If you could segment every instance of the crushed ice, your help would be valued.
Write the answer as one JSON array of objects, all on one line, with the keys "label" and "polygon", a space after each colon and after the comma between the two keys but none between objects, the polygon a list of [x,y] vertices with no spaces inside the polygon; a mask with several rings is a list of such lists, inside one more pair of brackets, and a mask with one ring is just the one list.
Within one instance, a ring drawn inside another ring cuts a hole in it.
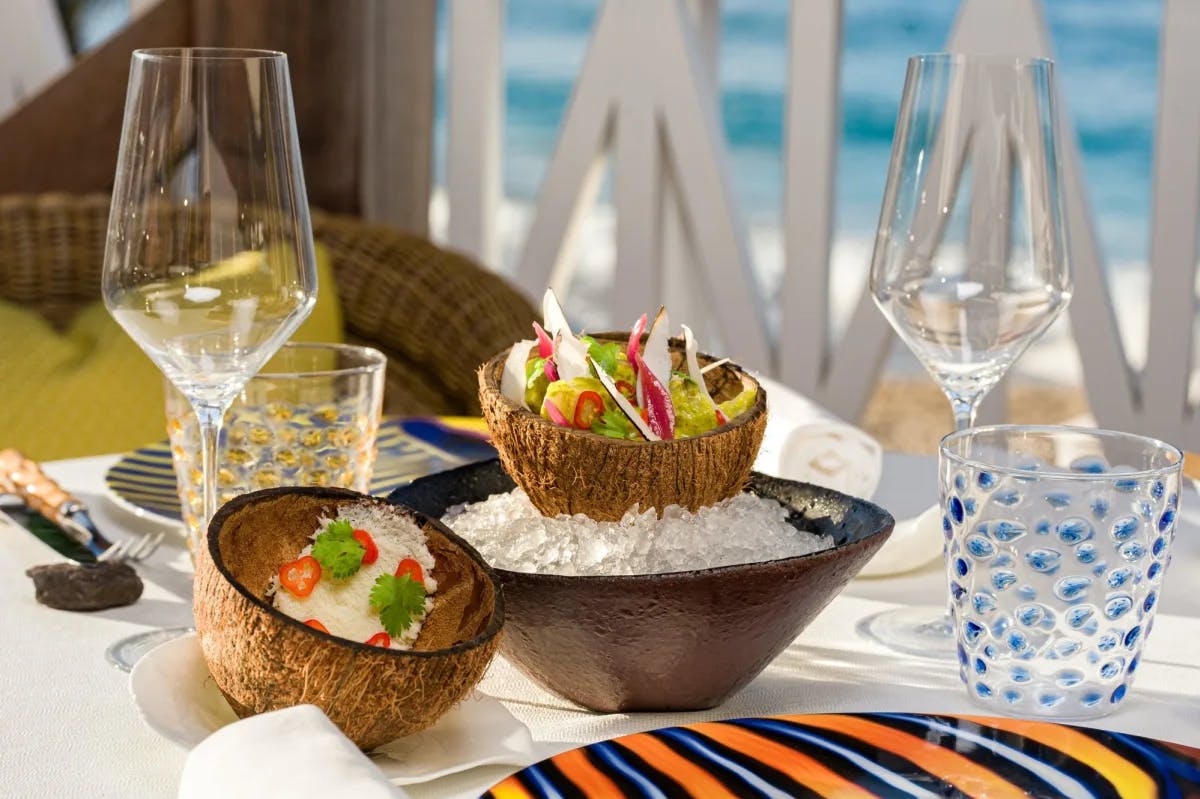
[{"label": "crushed ice", "polygon": [[473,504],[449,508],[443,521],[480,551],[489,564],[506,570],[566,575],[595,575],[654,574],[781,559],[816,552],[833,546],[832,538],[796,530],[787,520],[788,508],[773,500],[745,493],[693,513],[675,504],[666,508],[660,520],[652,509],[641,514],[631,509],[620,522],[598,522],[584,515],[543,517],[520,488]]}]

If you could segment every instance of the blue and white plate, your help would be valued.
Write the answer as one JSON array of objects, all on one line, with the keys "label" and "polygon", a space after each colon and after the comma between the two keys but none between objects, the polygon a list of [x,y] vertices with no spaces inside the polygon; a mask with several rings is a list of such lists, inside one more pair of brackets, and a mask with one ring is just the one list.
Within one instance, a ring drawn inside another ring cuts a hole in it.
[{"label": "blue and white plate", "polygon": [[[455,420],[432,417],[386,418],[380,425],[377,442],[378,452],[370,488],[371,494],[384,495],[416,478],[448,469],[476,460],[495,457],[495,451],[476,434],[462,428]],[[137,516],[177,524],[182,522],[169,442],[163,441],[127,453],[104,474],[107,492],[114,503]]]}]

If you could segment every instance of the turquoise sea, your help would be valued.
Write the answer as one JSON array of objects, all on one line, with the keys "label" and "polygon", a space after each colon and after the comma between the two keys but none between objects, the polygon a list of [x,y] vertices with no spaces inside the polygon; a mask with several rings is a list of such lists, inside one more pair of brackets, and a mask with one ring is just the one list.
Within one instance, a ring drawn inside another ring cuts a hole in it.
[{"label": "turquoise sea", "polygon": [[[1060,85],[1081,151],[1098,234],[1109,262],[1143,262],[1146,257],[1161,0],[1045,0],[1046,16],[1053,38]],[[959,0],[846,0],[842,81],[842,139],[838,163],[836,228],[840,237],[870,237],[876,224],[907,55],[944,49]],[[784,0],[724,0],[720,61],[721,109],[732,162],[736,195],[743,215],[754,225],[775,226],[781,204],[781,149],[789,3]],[[505,189],[509,198],[523,204],[534,201],[585,49],[598,4],[595,0],[507,0],[507,32],[504,44],[506,115],[504,154]],[[444,12],[440,63],[444,71]],[[439,123],[444,108],[439,91]]]}]

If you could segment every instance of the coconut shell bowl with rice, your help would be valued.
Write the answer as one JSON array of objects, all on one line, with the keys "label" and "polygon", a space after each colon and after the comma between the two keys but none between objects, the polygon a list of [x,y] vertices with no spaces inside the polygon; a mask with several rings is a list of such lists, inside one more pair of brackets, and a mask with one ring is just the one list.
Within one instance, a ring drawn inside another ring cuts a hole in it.
[{"label": "coconut shell bowl with rice", "polygon": [[360,749],[369,750],[427,728],[473,689],[497,650],[506,610],[494,573],[474,549],[432,517],[345,489],[307,487],[270,489],[239,496],[222,507],[209,526],[206,547],[197,560],[194,599],[195,624],[212,678],[239,718],[304,703],[317,705]]},{"label": "coconut shell bowl with rice", "polygon": [[496,571],[504,593],[508,626],[500,651],[534,681],[581,706],[604,712],[689,710],[713,707],[750,682],[802,631],[882,546],[895,524],[890,514],[871,503],[818,487],[750,472],[767,422],[763,387],[739,367],[698,353],[690,330],[670,338],[664,310],[645,334],[643,318],[628,336],[611,334],[583,337],[572,333],[552,293],[547,293],[538,341],[520,342],[480,367],[480,398],[499,459],[427,477],[396,490],[388,499],[443,521],[479,550]]}]

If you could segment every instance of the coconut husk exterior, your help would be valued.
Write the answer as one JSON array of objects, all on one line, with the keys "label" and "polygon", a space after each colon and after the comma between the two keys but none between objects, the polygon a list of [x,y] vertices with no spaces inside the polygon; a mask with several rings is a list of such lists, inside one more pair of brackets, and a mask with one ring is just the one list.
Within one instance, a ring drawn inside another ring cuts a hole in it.
[{"label": "coconut husk exterior", "polygon": [[194,614],[204,656],[214,680],[239,718],[305,703],[317,705],[356,745],[367,751],[430,726],[473,689],[498,648],[504,616],[503,600],[494,575],[476,551],[438,522],[408,509],[400,509],[423,528],[436,565],[432,573],[438,584],[435,602],[411,651],[378,648],[323,633],[272,608],[266,594],[271,577],[306,545],[321,516],[334,516],[340,504],[386,502],[349,491],[326,488],[280,488],[243,495],[226,504],[210,523],[206,548],[198,560],[194,589]]},{"label": "coconut husk exterior", "polygon": [[[696,510],[739,494],[746,484],[763,438],[767,419],[765,390],[750,375],[732,363],[720,366],[704,375],[710,393],[718,402],[728,400],[750,385],[759,388],[753,409],[717,429],[698,436],[656,442],[613,439],[576,429],[558,426],[501,395],[500,382],[508,350],[504,350],[479,369],[480,396],[483,413],[503,467],[545,516],[581,513],[599,521],[617,521],[632,507],[661,509],[673,504]],[[683,362],[683,341],[670,339],[674,370]],[[597,334],[596,339],[620,341],[620,334]],[[717,360],[710,355],[698,355],[701,366]]]}]

